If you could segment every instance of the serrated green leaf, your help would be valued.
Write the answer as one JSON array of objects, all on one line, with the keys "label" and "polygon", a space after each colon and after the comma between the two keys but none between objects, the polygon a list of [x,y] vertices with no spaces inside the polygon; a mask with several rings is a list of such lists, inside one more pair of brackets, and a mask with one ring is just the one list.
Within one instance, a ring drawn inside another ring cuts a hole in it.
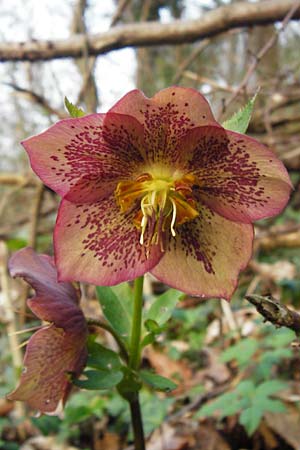
[{"label": "serrated green leaf", "polygon": [[239,395],[248,396],[252,395],[255,391],[255,389],[256,389],[253,381],[251,380],[245,380],[241,382],[236,386],[235,393],[236,391]]},{"label": "serrated green leaf", "polygon": [[260,397],[256,396],[253,400],[253,407],[257,408],[263,412],[267,411],[276,412],[285,412],[286,408],[284,404],[281,400],[264,397]]},{"label": "serrated green leaf", "polygon": [[233,392],[229,392],[221,395],[216,399],[207,404],[203,405],[196,414],[195,417],[197,418],[210,416],[214,414],[216,412],[221,412],[226,405],[236,402],[237,398],[238,398],[237,394],[234,390]]},{"label": "serrated green leaf", "polygon": [[88,370],[82,373],[85,379],[80,379],[72,381],[78,387],[90,390],[110,389],[120,383],[123,377],[123,373],[120,371],[115,371],[93,370]]},{"label": "serrated green leaf", "polygon": [[265,341],[265,345],[272,348],[276,349],[280,348],[285,347],[291,343],[296,337],[295,332],[287,328],[281,328],[273,331],[270,336],[269,335]]},{"label": "serrated green leaf", "polygon": [[241,413],[239,417],[239,423],[244,426],[245,429],[249,437],[250,436],[255,432],[255,431],[258,427],[262,418],[263,414],[263,412],[254,406],[251,406],[251,407],[244,409]]},{"label": "serrated green leaf", "polygon": [[116,295],[111,287],[103,287],[97,286],[96,289],[97,296],[101,305],[103,313],[106,319],[112,327],[126,343],[130,338],[131,327],[132,321],[132,317],[131,313],[128,309],[128,304],[120,299]]},{"label": "serrated green leaf", "polygon": [[91,341],[88,345],[88,357],[87,366],[98,369],[103,370],[116,370],[121,367],[121,363],[118,354],[111,350],[106,348],[99,344]]},{"label": "serrated green leaf", "polygon": [[220,359],[223,362],[228,362],[232,360],[236,360],[240,367],[241,366],[249,362],[249,361],[254,354],[258,348],[259,344],[255,339],[251,338],[247,338],[242,340],[235,345],[230,347],[224,351]]},{"label": "serrated green leaf", "polygon": [[76,118],[81,117],[85,115],[85,112],[80,108],[75,105],[69,101],[67,97],[65,96],[64,102],[67,110],[72,118]]},{"label": "serrated green leaf", "polygon": [[145,316],[145,320],[151,320],[156,321],[158,325],[162,325],[170,319],[172,312],[176,305],[180,297],[183,296],[182,292],[178,291],[174,289],[170,289],[158,297],[152,300],[150,308],[146,311]]},{"label": "serrated green leaf", "polygon": [[150,386],[156,390],[165,392],[169,392],[177,388],[177,385],[171,380],[149,371],[143,370],[140,373],[140,377],[144,383]]},{"label": "serrated green leaf", "polygon": [[279,380],[269,380],[271,381],[266,381],[262,383],[256,388],[255,392],[255,396],[260,398],[263,397],[267,397],[276,393],[277,393],[287,387],[287,383],[283,382]]},{"label": "serrated green leaf", "polygon": [[226,129],[236,132],[241,133],[245,133],[247,130],[251,117],[255,101],[257,94],[255,94],[247,103],[246,105],[237,112],[230,118],[223,123],[222,126]]}]

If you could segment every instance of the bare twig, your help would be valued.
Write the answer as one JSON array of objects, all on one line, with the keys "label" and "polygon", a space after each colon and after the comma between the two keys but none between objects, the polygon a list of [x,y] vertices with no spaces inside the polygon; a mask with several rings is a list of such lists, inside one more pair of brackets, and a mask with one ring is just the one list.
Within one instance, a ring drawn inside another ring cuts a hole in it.
[{"label": "bare twig", "polygon": [[[257,3],[239,2],[218,8],[206,13],[198,19],[185,21],[177,20],[167,24],[162,24],[158,22],[144,22],[129,24],[111,28],[107,32],[88,36],[88,45],[89,55],[100,55],[110,51],[127,47],[140,47],[171,44],[179,44],[191,42],[218,35],[231,29],[268,24],[283,20],[295,4],[294,0],[270,0]],[[72,35],[69,39],[52,41],[33,40],[21,43],[7,42],[0,44],[0,61],[33,61],[72,57],[80,57],[85,53],[86,34]],[[294,10],[293,19],[300,19],[300,7]]]},{"label": "bare twig", "polygon": [[67,117],[67,114],[63,111],[53,108],[46,99],[46,98],[28,89],[24,88],[21,87],[13,83],[9,83],[5,82],[2,84],[4,84],[10,87],[15,90],[15,92],[22,95],[26,97],[26,99],[30,101],[35,103],[44,109],[47,113],[51,115],[55,115],[59,118],[62,119]]},{"label": "bare twig", "polygon": [[121,19],[124,12],[128,5],[130,4],[131,0],[120,0],[116,10],[112,18],[110,26],[112,27],[116,25]]},{"label": "bare twig", "polygon": [[263,46],[253,58],[244,77],[235,91],[222,105],[222,110],[219,114],[219,116],[225,112],[228,107],[237,97],[244,89],[247,85],[257,66],[267,52],[271,49],[278,39],[280,34],[284,31],[289,22],[300,8],[300,0],[294,0],[291,5],[285,16],[280,28],[274,32],[274,33],[271,37]]},{"label": "bare twig", "polygon": [[284,326],[294,331],[298,335],[300,335],[300,314],[290,309],[271,296],[266,297],[253,294],[245,297],[250,303],[254,305],[259,313],[268,321],[274,324],[275,326],[280,327]]},{"label": "bare twig", "polygon": [[[6,328],[8,337],[8,341],[12,359],[13,365],[17,375],[19,370],[22,365],[22,353],[19,344],[18,338],[16,332],[17,328],[15,316],[10,293],[9,276],[7,271],[7,267],[8,255],[7,248],[4,242],[0,240],[0,278],[2,294],[2,299],[4,307],[5,314]],[[24,416],[24,407],[21,403],[16,406],[16,411],[19,417]]]},{"label": "bare twig", "polygon": [[234,92],[234,90],[231,86],[227,85],[228,86],[223,86],[216,82],[216,81],[206,77],[202,76],[190,71],[184,71],[183,74],[185,77],[198,82],[198,83],[207,84],[209,85],[216,90],[221,91],[230,92],[230,93]]}]

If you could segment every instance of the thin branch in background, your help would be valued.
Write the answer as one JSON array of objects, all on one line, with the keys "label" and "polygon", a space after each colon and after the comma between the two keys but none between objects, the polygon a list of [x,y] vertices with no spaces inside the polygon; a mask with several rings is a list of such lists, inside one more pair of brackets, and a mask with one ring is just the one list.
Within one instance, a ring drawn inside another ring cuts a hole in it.
[{"label": "thin branch in background", "polygon": [[268,40],[253,58],[244,77],[239,85],[235,90],[235,91],[228,99],[223,102],[221,110],[218,115],[219,118],[224,114],[228,107],[240,94],[246,87],[250,79],[257,67],[259,63],[267,52],[271,49],[278,39],[281,33],[283,33],[287,26],[290,21],[298,10],[300,6],[300,0],[295,0],[290,9],[284,18],[281,25],[278,30],[276,30],[269,40]]},{"label": "thin branch in background", "polygon": [[[10,290],[9,275],[7,269],[8,257],[8,253],[6,245],[3,241],[0,241],[0,281],[1,285],[2,301],[4,307],[5,319],[5,324],[7,332],[10,351],[13,364],[17,376],[19,370],[22,365],[23,356],[19,346],[19,343],[17,334],[17,326],[12,301]],[[15,406],[18,417],[24,417],[25,411],[23,403],[19,403]]]},{"label": "thin branch in background", "polygon": [[210,39],[205,39],[199,43],[193,50],[189,56],[181,63],[176,72],[172,80],[172,84],[177,84],[183,76],[186,70],[203,51],[207,48],[211,41]]},{"label": "thin branch in background", "polygon": [[119,2],[116,10],[111,20],[110,27],[112,27],[114,26],[120,21],[125,10],[129,5],[131,2],[131,0],[119,0]]},{"label": "thin branch in background", "polygon": [[[157,22],[144,22],[127,24],[112,28],[105,32],[88,36],[88,42],[89,56],[104,54],[110,51],[130,47],[139,47],[182,44],[216,36],[232,29],[257,25],[261,26],[283,20],[295,4],[294,0],[269,0],[260,3],[238,2],[217,8],[204,14],[198,19],[185,21],[175,20],[170,23],[164,24]],[[0,61],[28,61],[49,60],[70,57],[75,58],[81,57],[86,40],[86,34],[76,34],[67,39],[61,40],[33,40],[25,42],[8,42],[0,43]],[[298,7],[293,15],[293,19],[300,19],[300,8]]]},{"label": "thin branch in background", "polygon": [[55,115],[60,119],[66,118],[67,114],[63,111],[53,108],[46,99],[45,97],[36,93],[31,90],[24,88],[21,87],[13,83],[9,83],[5,82],[1,84],[4,84],[12,88],[16,93],[21,95],[25,97],[27,101],[28,100],[35,103],[39,106],[43,108],[49,115]]},{"label": "thin branch in background", "polygon": [[269,321],[278,327],[286,327],[294,331],[297,336],[300,336],[300,314],[292,310],[286,306],[282,304],[276,299],[271,296],[266,296],[268,297],[253,294],[245,297],[252,305],[254,305],[258,312],[264,317],[266,321]]},{"label": "thin branch in background", "polygon": [[183,71],[183,76],[187,78],[199,82],[197,83],[207,84],[213,88],[217,91],[221,91],[230,92],[230,93],[234,92],[234,89],[228,85],[226,86],[221,85],[215,81],[209,78],[201,76],[193,72],[189,71]]}]

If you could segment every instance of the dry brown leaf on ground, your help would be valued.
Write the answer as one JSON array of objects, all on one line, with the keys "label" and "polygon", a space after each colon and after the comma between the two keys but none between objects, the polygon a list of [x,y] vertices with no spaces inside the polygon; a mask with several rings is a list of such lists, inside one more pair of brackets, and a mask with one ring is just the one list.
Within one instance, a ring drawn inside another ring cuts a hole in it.
[{"label": "dry brown leaf on ground", "polygon": [[56,439],[55,437],[37,436],[32,438],[31,438],[24,443],[20,448],[20,450],[79,450],[78,447],[70,446],[64,443],[59,444]]},{"label": "dry brown leaf on ground", "polygon": [[180,383],[180,387],[176,389],[176,393],[178,393],[178,389],[183,392],[186,386],[192,378],[193,376],[192,370],[191,370],[186,362],[182,360],[176,361],[170,358],[167,354],[162,351],[157,350],[149,346],[145,349],[145,353],[144,355],[148,360],[152,368],[160,375],[172,379],[176,383]]},{"label": "dry brown leaf on ground", "polygon": [[300,416],[299,411],[295,405],[291,404],[286,404],[286,411],[282,413],[278,413],[266,412],[264,415],[266,422],[270,428],[296,450],[300,450]]},{"label": "dry brown leaf on ground", "polygon": [[164,424],[152,434],[147,446],[147,450],[230,450],[230,448],[226,442],[216,430],[212,426],[208,425],[203,426],[194,421],[187,419],[188,420],[173,423],[175,424]]},{"label": "dry brown leaf on ground", "polygon": [[119,450],[120,446],[120,438],[117,434],[113,433],[105,432],[102,436],[96,437],[94,440],[94,445],[93,449],[96,450]]}]

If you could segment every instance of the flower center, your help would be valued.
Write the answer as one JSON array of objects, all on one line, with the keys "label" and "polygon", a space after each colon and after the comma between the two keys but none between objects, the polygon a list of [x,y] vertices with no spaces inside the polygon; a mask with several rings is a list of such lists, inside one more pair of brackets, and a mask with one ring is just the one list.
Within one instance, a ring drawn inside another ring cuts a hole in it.
[{"label": "flower center", "polygon": [[194,175],[185,175],[180,178],[170,177],[155,177],[148,173],[142,174],[133,181],[120,181],[115,192],[116,198],[122,212],[129,211],[138,201],[140,208],[134,218],[134,223],[141,232],[140,239],[140,244],[148,246],[161,243],[160,244],[163,251],[163,236],[168,229],[174,238],[176,235],[176,227],[198,216],[195,203],[192,194],[192,189],[195,179]]}]

